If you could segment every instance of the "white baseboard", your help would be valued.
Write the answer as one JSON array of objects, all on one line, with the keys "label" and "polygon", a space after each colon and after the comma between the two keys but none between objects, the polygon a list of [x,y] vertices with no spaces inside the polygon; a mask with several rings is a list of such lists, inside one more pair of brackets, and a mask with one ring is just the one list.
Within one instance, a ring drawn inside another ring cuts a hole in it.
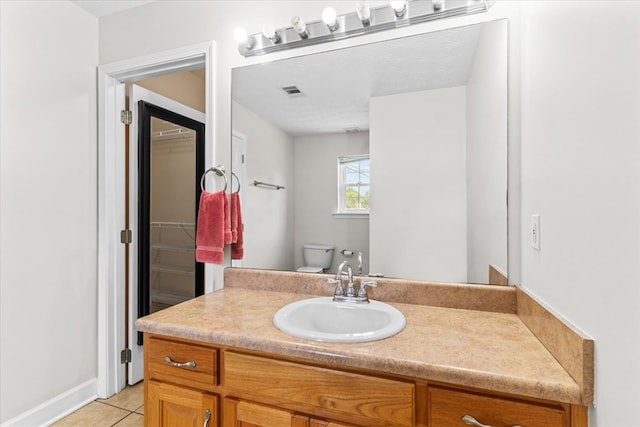
[{"label": "white baseboard", "polygon": [[67,391],[28,411],[1,424],[0,427],[45,427],[73,412],[97,398],[97,379],[94,378]]}]

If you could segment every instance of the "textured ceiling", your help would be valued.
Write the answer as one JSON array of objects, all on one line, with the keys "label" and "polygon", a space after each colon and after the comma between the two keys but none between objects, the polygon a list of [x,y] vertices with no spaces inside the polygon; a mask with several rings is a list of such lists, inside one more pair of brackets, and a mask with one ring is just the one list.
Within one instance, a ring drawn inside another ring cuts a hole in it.
[{"label": "textured ceiling", "polygon": [[[369,99],[373,97],[440,88],[465,85],[482,27],[482,23],[463,27],[316,54],[233,69],[232,98],[237,102],[294,136],[342,132],[347,128],[357,127],[366,131],[369,127]],[[303,96],[289,97],[281,88],[286,86],[296,86],[303,92]]]}]

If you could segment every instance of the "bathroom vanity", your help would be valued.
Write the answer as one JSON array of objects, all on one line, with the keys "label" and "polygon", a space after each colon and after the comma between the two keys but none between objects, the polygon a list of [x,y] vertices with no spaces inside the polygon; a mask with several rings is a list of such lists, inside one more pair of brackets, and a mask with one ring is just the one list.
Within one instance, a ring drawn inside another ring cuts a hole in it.
[{"label": "bathroom vanity", "polygon": [[[420,426],[439,427],[458,426],[587,427],[587,406],[592,402],[592,341],[583,338],[563,340],[565,345],[575,346],[582,360],[578,369],[584,376],[569,373],[559,362],[564,356],[550,352],[515,312],[518,306],[516,288],[472,289],[469,298],[459,301],[461,308],[448,307],[442,286],[451,293],[461,293],[456,285],[411,286],[413,292],[432,292],[432,305],[424,304],[419,295],[408,305],[406,287],[381,282],[372,298],[384,300],[383,295],[406,317],[407,325],[402,332],[384,340],[362,343],[325,343],[290,337],[272,326],[273,315],[282,306],[313,295],[324,296],[329,292],[323,275],[233,270],[225,273],[226,288],[137,320],[137,329],[145,333],[145,426],[308,426]],[[525,320],[533,311],[522,308]],[[485,310],[468,306],[481,304]]]}]

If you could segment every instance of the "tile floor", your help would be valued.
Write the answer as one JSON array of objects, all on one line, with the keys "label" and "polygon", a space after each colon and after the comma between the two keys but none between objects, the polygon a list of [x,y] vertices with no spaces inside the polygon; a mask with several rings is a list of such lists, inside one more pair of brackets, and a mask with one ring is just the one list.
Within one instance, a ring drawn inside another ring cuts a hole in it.
[{"label": "tile floor", "polygon": [[122,391],[108,399],[98,399],[81,408],[55,423],[50,426],[53,427],[139,427],[144,426],[144,411],[143,382],[137,384],[126,388]]}]

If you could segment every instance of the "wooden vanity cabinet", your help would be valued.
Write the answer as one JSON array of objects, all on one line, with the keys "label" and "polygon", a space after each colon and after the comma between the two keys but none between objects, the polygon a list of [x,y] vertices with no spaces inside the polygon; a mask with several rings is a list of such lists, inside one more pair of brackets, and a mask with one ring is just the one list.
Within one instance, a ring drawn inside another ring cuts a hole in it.
[{"label": "wooden vanity cabinet", "polygon": [[447,387],[435,386],[428,386],[427,409],[428,426],[439,427],[461,427],[463,417],[476,420],[481,425],[488,425],[492,427],[532,426],[539,427],[570,427],[570,412],[561,404],[538,403],[516,399],[499,397],[483,393],[479,393]]},{"label": "wooden vanity cabinet", "polygon": [[477,426],[486,425],[493,427],[588,427],[587,408],[583,406],[543,401],[442,384],[350,369],[341,370],[325,364],[289,360],[276,356],[155,335],[148,332],[145,336],[145,426],[267,427],[357,427],[361,426],[426,427],[465,427],[463,417],[468,416],[477,420]]},{"label": "wooden vanity cabinet", "polygon": [[414,426],[414,404],[415,384],[411,382],[360,374],[243,353],[229,350],[224,352],[224,381],[226,392],[232,395],[278,407],[286,407],[305,413],[328,419],[340,419],[358,425],[409,427]]},{"label": "wooden vanity cabinet", "polygon": [[153,380],[145,381],[147,397],[145,401],[145,426],[172,427],[199,427],[204,426],[213,427],[218,425],[218,396],[208,393],[184,387],[176,386]]},{"label": "wooden vanity cabinet", "polygon": [[222,427],[355,427],[330,421],[314,419],[308,416],[289,411],[231,398],[225,398],[223,411],[224,415],[222,423]]},{"label": "wooden vanity cabinet", "polygon": [[308,417],[297,414],[290,411],[265,406],[232,398],[225,398],[224,401],[222,427],[308,427],[309,423]]},{"label": "wooden vanity cabinet", "polygon": [[309,427],[355,427],[350,425],[329,421],[325,421],[314,419],[310,419],[310,422]]}]

